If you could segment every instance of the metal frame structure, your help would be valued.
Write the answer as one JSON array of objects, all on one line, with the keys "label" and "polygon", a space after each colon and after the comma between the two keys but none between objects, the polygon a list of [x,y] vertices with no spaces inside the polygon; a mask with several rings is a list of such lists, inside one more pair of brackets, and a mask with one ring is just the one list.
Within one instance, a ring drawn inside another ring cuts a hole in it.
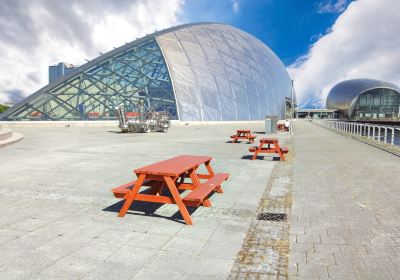
[{"label": "metal frame structure", "polygon": [[160,111],[167,111],[173,118],[177,120],[176,104],[170,77],[162,53],[155,39],[141,43],[107,58],[80,73],[75,72],[70,74],[64,81],[56,83],[48,88],[43,88],[22,103],[15,107],[13,111],[8,113],[5,119],[10,120],[46,120],[115,119],[115,106],[124,106],[126,111],[138,111],[138,101],[143,100],[147,107],[155,108]]}]

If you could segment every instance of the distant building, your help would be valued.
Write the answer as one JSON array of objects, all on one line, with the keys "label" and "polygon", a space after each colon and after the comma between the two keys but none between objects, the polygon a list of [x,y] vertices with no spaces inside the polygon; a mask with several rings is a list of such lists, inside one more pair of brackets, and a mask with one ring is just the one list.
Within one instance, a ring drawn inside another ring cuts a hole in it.
[{"label": "distant building", "polygon": [[338,113],[336,109],[314,109],[316,108],[309,109],[301,108],[303,109],[297,108],[295,109],[296,117],[297,118],[304,118],[323,119],[333,119],[338,117]]},{"label": "distant building", "polygon": [[65,63],[63,62],[61,62],[56,65],[49,66],[49,84],[58,80],[62,77],[69,74],[75,70],[76,68],[74,65]]},{"label": "distant building", "polygon": [[337,109],[339,113],[339,117],[343,119],[359,121],[400,121],[400,88],[397,86],[391,83],[383,81],[370,79],[354,79],[341,82],[333,87],[327,97],[326,106],[329,109]]}]

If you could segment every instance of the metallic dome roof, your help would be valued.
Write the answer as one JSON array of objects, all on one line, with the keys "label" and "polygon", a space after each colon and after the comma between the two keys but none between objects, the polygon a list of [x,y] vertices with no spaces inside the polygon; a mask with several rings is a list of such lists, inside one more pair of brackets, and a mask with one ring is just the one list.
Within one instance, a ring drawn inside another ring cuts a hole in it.
[{"label": "metallic dome roof", "polygon": [[285,97],[291,97],[291,80],[284,65],[269,47],[253,36],[241,30],[229,25],[218,23],[196,23],[177,27],[155,37],[163,52],[172,79],[179,117],[182,120],[199,120],[212,121],[235,120],[257,120],[262,119],[267,115],[276,115],[281,118],[284,116]]},{"label": "metallic dome roof", "polygon": [[384,81],[372,79],[349,79],[341,82],[335,85],[330,91],[327,97],[326,104],[326,108],[331,109],[336,109],[340,111],[347,116],[351,116],[359,96],[363,93],[369,90],[380,88],[385,88],[393,90],[400,94],[400,88],[394,84]]}]

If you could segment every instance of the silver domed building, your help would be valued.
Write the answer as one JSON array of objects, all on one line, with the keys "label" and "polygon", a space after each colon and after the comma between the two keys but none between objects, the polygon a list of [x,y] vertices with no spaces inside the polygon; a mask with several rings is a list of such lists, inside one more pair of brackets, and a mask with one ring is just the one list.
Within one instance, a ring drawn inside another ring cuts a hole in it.
[{"label": "silver domed building", "polygon": [[371,79],[352,79],[340,82],[332,88],[327,97],[326,106],[329,109],[338,109],[341,118],[356,120],[399,120],[400,108],[400,88],[394,84],[383,81]]},{"label": "silver domed building", "polygon": [[257,120],[263,119],[267,115],[276,115],[283,119],[285,111],[285,99],[291,97],[291,80],[284,66],[277,56],[264,43],[247,33],[228,25],[216,23],[194,23],[175,27],[151,34],[108,52],[81,66],[68,75],[42,88],[0,115],[3,120],[54,120],[115,119],[114,107],[123,105],[126,112],[138,112],[138,104],[143,103],[154,111],[168,111],[174,119],[185,121],[212,121]]}]

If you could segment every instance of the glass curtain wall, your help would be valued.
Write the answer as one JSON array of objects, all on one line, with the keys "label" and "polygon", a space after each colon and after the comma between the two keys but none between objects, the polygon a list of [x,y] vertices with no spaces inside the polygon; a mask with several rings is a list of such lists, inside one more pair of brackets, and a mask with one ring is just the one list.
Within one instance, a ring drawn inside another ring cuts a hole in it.
[{"label": "glass curtain wall", "polygon": [[370,90],[365,92],[360,95],[357,103],[352,117],[358,120],[379,119],[399,119],[400,98],[400,94],[390,89],[381,88]]},{"label": "glass curtain wall", "polygon": [[5,118],[11,120],[53,120],[114,119],[115,106],[123,105],[126,112],[138,112],[138,101],[143,100],[146,108],[155,111],[167,111],[171,114],[173,119],[178,119],[176,105],[171,80],[161,51],[155,40],[152,39],[101,61],[94,66],[82,72],[77,69],[76,74],[43,91],[26,101],[21,107]]}]

